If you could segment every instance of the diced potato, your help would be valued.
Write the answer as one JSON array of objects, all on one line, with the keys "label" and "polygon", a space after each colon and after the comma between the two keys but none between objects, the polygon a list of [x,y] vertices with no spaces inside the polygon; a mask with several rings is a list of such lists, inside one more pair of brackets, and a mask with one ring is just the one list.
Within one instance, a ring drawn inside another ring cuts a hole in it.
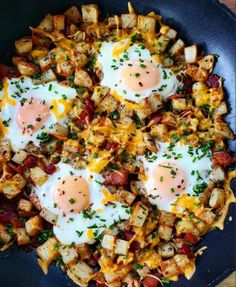
[{"label": "diced potato", "polygon": [[207,80],[209,74],[207,70],[205,68],[201,67],[199,67],[193,64],[189,64],[187,67],[186,71],[187,75],[188,75],[194,79],[196,81],[203,82]]},{"label": "diced potato", "polygon": [[169,241],[171,238],[172,233],[173,229],[173,228],[164,224],[160,224],[158,228],[158,236],[162,239],[166,241]]},{"label": "diced potato", "polygon": [[163,259],[167,259],[174,256],[175,252],[174,246],[170,243],[166,243],[159,247],[158,252]]},{"label": "diced potato", "polygon": [[155,142],[152,137],[149,133],[143,133],[143,140],[145,144],[147,149],[154,153],[156,153],[158,150]]},{"label": "diced potato", "polygon": [[81,53],[77,55],[75,59],[76,65],[77,66],[75,67],[82,68],[88,63],[88,58],[85,54],[81,54]]},{"label": "diced potato", "polygon": [[141,109],[136,110],[136,113],[138,117],[142,120],[146,119],[149,116],[153,113],[152,108],[147,99],[143,99],[142,101],[141,99],[140,105]]},{"label": "diced potato", "polygon": [[85,22],[98,23],[98,19],[100,12],[99,8],[97,4],[88,4],[86,5],[82,5],[82,14],[83,22]]},{"label": "diced potato", "polygon": [[2,162],[9,161],[11,158],[11,154],[12,150],[10,141],[8,140],[4,140],[0,141],[0,161]]},{"label": "diced potato", "polygon": [[215,128],[215,134],[220,137],[224,139],[233,140],[234,140],[235,137],[234,134],[230,128],[227,123],[226,123],[221,120],[215,120],[214,126]]},{"label": "diced potato", "polygon": [[141,227],[143,226],[148,214],[148,209],[142,202],[138,202],[134,208],[132,214],[130,218],[130,224],[137,227]]},{"label": "diced potato", "polygon": [[75,262],[78,258],[78,254],[75,247],[66,245],[68,246],[61,245],[59,248],[59,251],[62,257],[63,262],[66,264],[75,263]]},{"label": "diced potato", "polygon": [[175,214],[170,212],[167,212],[162,210],[160,213],[159,223],[162,224],[167,225],[171,227],[175,226],[174,225],[175,219]]},{"label": "diced potato", "polygon": [[91,253],[89,249],[88,244],[84,243],[82,244],[76,244],[76,250],[79,255],[80,259],[82,260],[91,258]]},{"label": "diced potato", "polygon": [[141,278],[145,278],[147,275],[151,273],[150,268],[149,270],[148,266],[143,266],[143,268],[141,269],[137,269],[137,272]]},{"label": "diced potato", "polygon": [[175,128],[177,124],[176,115],[174,113],[170,112],[165,112],[163,116],[161,121],[163,125],[164,124],[168,126],[168,127]]},{"label": "diced potato", "polygon": [[74,84],[79,86],[83,86],[89,88],[93,87],[92,86],[92,80],[87,72],[85,71],[80,68],[76,68],[75,73]]},{"label": "diced potato", "polygon": [[107,113],[111,113],[115,111],[118,107],[119,105],[119,101],[112,96],[113,95],[107,94],[100,103],[99,107],[98,108],[99,111],[106,111]]},{"label": "diced potato", "polygon": [[136,14],[121,14],[121,25],[123,29],[132,28],[134,28],[136,26],[137,22],[137,18]]},{"label": "diced potato", "polygon": [[52,69],[48,69],[48,70],[42,73],[41,76],[41,82],[44,83],[50,82],[52,81],[56,81],[57,79],[56,75],[55,74]]},{"label": "diced potato", "polygon": [[43,208],[40,213],[40,216],[46,220],[48,222],[54,225],[56,224],[58,217],[59,216],[53,213],[49,210],[45,208]]},{"label": "diced potato", "polygon": [[178,39],[170,49],[169,52],[172,56],[173,55],[181,54],[185,46],[185,43],[180,39]]},{"label": "diced potato", "polygon": [[146,239],[147,245],[151,248],[153,248],[160,243],[160,239],[157,233],[158,232],[154,232],[150,234],[149,234]]},{"label": "diced potato", "polygon": [[118,190],[117,193],[117,200],[122,203],[124,204],[131,205],[135,199],[136,196],[132,193],[128,191],[124,190]]},{"label": "diced potato", "polygon": [[180,111],[182,111],[186,110],[187,106],[187,104],[186,99],[182,98],[175,98],[177,99],[172,99],[171,102],[173,109]]},{"label": "diced potato", "polygon": [[53,16],[51,14],[47,14],[45,17],[40,23],[38,27],[40,29],[45,31],[50,32],[54,30],[54,25]]},{"label": "diced potato", "polygon": [[10,242],[12,238],[11,239],[11,235],[7,232],[7,230],[6,226],[0,223],[0,240],[1,240],[6,244]]},{"label": "diced potato", "polygon": [[82,18],[81,15],[81,14],[77,7],[76,6],[72,6],[66,10],[64,14],[65,15],[66,15],[68,19],[69,19],[74,23],[76,24],[80,22]]},{"label": "diced potato", "polygon": [[43,220],[39,215],[35,215],[37,216],[32,217],[25,222],[25,226],[27,234],[30,236],[35,236],[39,234],[43,229]]},{"label": "diced potato", "polygon": [[41,186],[47,181],[48,177],[48,176],[41,168],[37,167],[33,168],[31,168],[30,171],[30,176],[33,182],[37,185]]},{"label": "diced potato", "polygon": [[[119,115],[120,113],[120,118],[122,119],[127,117],[130,118],[133,116],[134,112],[134,111],[128,108],[123,104],[120,104],[119,108],[118,109]],[[121,120],[122,122],[124,121],[122,120]]]},{"label": "diced potato", "polygon": [[108,19],[108,24],[110,28],[114,28],[122,26],[121,25],[121,18],[119,16],[115,15],[116,16],[110,17]]},{"label": "diced potato", "polygon": [[80,31],[78,30],[73,36],[73,38],[76,43],[83,42],[85,41],[86,37],[86,33],[84,31]]},{"label": "diced potato", "polygon": [[132,193],[137,194],[135,195],[141,194],[145,194],[146,192],[144,185],[142,181],[130,181],[130,186]]},{"label": "diced potato", "polygon": [[201,220],[207,225],[210,226],[213,224],[216,217],[216,216],[211,210],[207,209],[206,209],[197,217]]},{"label": "diced potato", "polygon": [[158,139],[158,141],[165,142],[168,135],[168,130],[167,125],[163,124],[158,124],[151,127],[151,129],[150,134],[154,137]]},{"label": "diced potato", "polygon": [[195,63],[197,60],[197,46],[195,45],[191,45],[193,46],[185,47],[184,50],[185,59],[186,63],[190,64],[191,63]]},{"label": "diced potato", "polygon": [[21,198],[19,201],[18,205],[18,209],[28,212],[30,212],[32,210],[33,206],[32,202],[28,200]]},{"label": "diced potato", "polygon": [[109,92],[109,88],[106,87],[102,87],[99,86],[95,87],[91,98],[96,105],[98,105],[107,94]]},{"label": "diced potato", "polygon": [[17,188],[21,189],[26,185],[26,181],[25,178],[20,174],[19,173],[15,174],[12,178],[12,181]]},{"label": "diced potato", "polygon": [[91,48],[91,47],[88,43],[84,42],[81,42],[76,45],[76,50],[80,53],[86,54],[89,53],[89,52]]},{"label": "diced potato", "polygon": [[78,278],[82,280],[83,282],[87,282],[88,278],[94,273],[92,268],[87,265],[86,263],[81,260],[79,260],[76,264],[72,264],[69,266],[69,270]]},{"label": "diced potato", "polygon": [[168,260],[166,260],[161,262],[160,265],[161,270],[164,277],[169,278],[180,275],[180,271],[178,267],[178,266],[173,258],[172,258]]},{"label": "diced potato", "polygon": [[11,199],[17,196],[21,191],[21,189],[20,189],[14,185],[10,184],[5,185],[2,189],[3,193],[4,194],[6,198]]},{"label": "diced potato", "polygon": [[20,75],[27,76],[31,76],[35,75],[38,71],[38,69],[33,63],[29,63],[24,61],[20,61],[17,63],[17,67],[19,71],[22,74]]},{"label": "diced potato", "polygon": [[178,267],[182,273],[184,273],[184,269],[185,270],[187,265],[188,265],[190,261],[187,255],[183,254],[176,254],[174,257],[175,262],[177,263]]},{"label": "diced potato", "polygon": [[25,228],[16,228],[15,231],[16,233],[17,243],[19,246],[29,244],[30,242],[30,238],[27,233]]},{"label": "diced potato", "polygon": [[64,140],[62,139],[65,139],[68,135],[68,129],[67,127],[62,125],[58,123],[54,124],[52,131],[49,133],[52,135],[58,139]]},{"label": "diced potato", "polygon": [[164,35],[160,35],[160,36],[157,40],[157,48],[159,52],[159,53],[163,53],[166,49],[168,44],[169,44],[170,40],[170,38],[168,38],[168,37]]},{"label": "diced potato", "polygon": [[163,105],[162,100],[159,94],[155,93],[151,94],[147,99],[147,103],[148,102],[151,108],[153,113],[157,111],[162,105],[162,103]]},{"label": "diced potato", "polygon": [[15,46],[17,54],[21,55],[24,54],[29,53],[32,49],[33,45],[32,40],[31,38],[26,38],[26,37],[15,41]]},{"label": "diced potato", "polygon": [[28,153],[26,151],[22,150],[18,150],[14,155],[12,159],[12,161],[13,161],[18,164],[24,163],[23,162],[26,158],[28,155]]},{"label": "diced potato", "polygon": [[38,197],[35,191],[33,190],[31,190],[30,196],[30,200],[35,207],[39,210],[43,209],[42,208]]},{"label": "diced potato", "polygon": [[219,116],[227,114],[228,110],[226,102],[222,101],[224,102],[220,102],[222,103],[216,108],[214,112],[214,116]]},{"label": "diced potato", "polygon": [[102,242],[102,247],[104,248],[112,251],[114,249],[115,243],[115,236],[107,234],[106,233],[103,237]]},{"label": "diced potato", "polygon": [[173,29],[169,29],[165,35],[171,39],[175,39],[177,35],[177,31],[176,31]]},{"label": "diced potato", "polygon": [[65,16],[63,15],[56,15],[53,17],[54,21],[54,26],[56,30],[61,31],[65,29]]},{"label": "diced potato", "polygon": [[139,30],[153,34],[155,34],[156,30],[156,19],[154,17],[148,16],[138,15],[138,20],[137,27]]},{"label": "diced potato", "polygon": [[74,72],[75,69],[74,64],[70,61],[61,61],[57,63],[56,69],[56,73],[61,76],[66,77],[67,77],[71,76]]},{"label": "diced potato", "polygon": [[41,67],[42,71],[45,71],[49,69],[53,63],[53,62],[52,58],[48,55],[47,55],[43,57],[39,60],[40,69]]},{"label": "diced potato", "polygon": [[192,231],[194,227],[193,222],[190,220],[183,220],[185,219],[178,221],[175,226],[176,227],[176,231],[179,236],[181,234],[184,233],[192,232]]},{"label": "diced potato", "polygon": [[205,56],[198,61],[199,66],[206,69],[207,70],[211,73],[213,70],[215,61],[215,57],[212,55],[208,55],[206,56]]},{"label": "diced potato", "polygon": [[127,255],[129,247],[129,241],[121,240],[122,239],[118,239],[116,240],[115,251],[114,250],[115,254],[126,255]]},{"label": "diced potato", "polygon": [[218,166],[217,166],[213,168],[210,174],[210,178],[213,182],[217,182],[224,181],[226,177],[225,173],[222,167]]},{"label": "diced potato", "polygon": [[209,206],[213,208],[218,208],[223,206],[225,197],[225,193],[223,189],[215,188],[214,188],[211,193],[210,199],[209,202]]}]

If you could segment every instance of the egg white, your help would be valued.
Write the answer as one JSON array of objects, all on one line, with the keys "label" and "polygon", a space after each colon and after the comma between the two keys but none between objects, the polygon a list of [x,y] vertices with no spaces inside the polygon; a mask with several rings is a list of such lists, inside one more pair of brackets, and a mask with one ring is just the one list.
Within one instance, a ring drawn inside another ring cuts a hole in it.
[{"label": "egg white", "polygon": [[[92,229],[96,239],[104,230],[116,222],[130,218],[130,208],[116,201],[109,205],[104,205],[103,201],[105,197],[101,190],[106,188],[100,184],[104,180],[101,175],[95,173],[91,173],[88,169],[78,170],[67,164],[63,163],[58,163],[58,170],[45,182],[43,186],[39,186],[35,187],[35,191],[39,199],[41,206],[49,210],[54,214],[58,215],[57,221],[53,228],[53,232],[59,241],[64,244],[70,244],[73,242],[78,244],[85,243],[93,243],[95,239],[91,239],[88,233],[88,229]],[[85,179],[89,186],[90,194],[91,209],[88,215],[92,215],[91,218],[87,217],[83,212],[79,213],[73,213],[63,214],[62,210],[55,205],[54,196],[53,194],[54,188],[58,180],[63,177],[71,174],[81,176]]]},{"label": "egg white", "polygon": [[[36,98],[40,100],[45,102],[50,108],[52,100],[60,100],[63,96],[68,102],[77,96],[76,89],[72,88],[63,86],[56,82],[50,82],[50,83],[34,85],[32,82],[31,78],[26,77],[16,78],[6,80],[9,84],[8,91],[9,98],[16,102],[15,106],[5,103],[4,104],[0,113],[0,120],[9,122],[7,127],[8,133],[5,138],[10,140],[14,151],[24,148],[29,141],[33,141],[37,147],[41,141],[36,137],[43,132],[49,131],[57,121],[59,123],[65,123],[66,117],[62,119],[57,119],[52,111],[50,117],[45,124],[43,128],[36,132],[31,135],[29,134],[23,134],[21,129],[17,126],[17,112],[19,108],[24,101]],[[63,112],[64,107],[59,104],[59,112]],[[0,100],[2,99],[4,92],[3,89],[0,93]]]}]

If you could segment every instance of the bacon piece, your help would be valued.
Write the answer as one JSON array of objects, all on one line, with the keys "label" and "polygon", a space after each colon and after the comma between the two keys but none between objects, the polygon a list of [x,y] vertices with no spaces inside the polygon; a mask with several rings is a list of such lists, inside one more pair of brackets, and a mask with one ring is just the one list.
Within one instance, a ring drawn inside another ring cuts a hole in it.
[{"label": "bacon piece", "polygon": [[57,168],[55,164],[51,163],[45,168],[45,172],[50,175],[51,175],[55,172]]},{"label": "bacon piece", "polygon": [[11,224],[15,227],[18,228],[24,227],[24,223],[20,221],[20,220],[15,211],[13,211],[7,210],[9,211],[4,211],[1,213],[0,214],[0,222],[5,225],[10,223]]},{"label": "bacon piece", "polygon": [[152,122],[156,124],[159,124],[160,123],[162,119],[162,115],[160,111],[156,111],[158,112],[153,113],[150,117],[149,123]]},{"label": "bacon piece", "polygon": [[114,143],[106,141],[105,140],[105,144],[104,145],[106,150],[111,151],[109,150],[115,151],[119,149],[120,145],[119,143]]},{"label": "bacon piece", "polygon": [[94,108],[93,102],[88,96],[85,100],[85,108],[80,114],[78,118],[75,122],[75,124],[79,126],[82,125],[88,125],[91,121]]},{"label": "bacon piece", "polygon": [[23,174],[25,171],[25,167],[21,165],[16,165],[11,162],[7,162],[7,166],[13,171],[17,173]]},{"label": "bacon piece", "polygon": [[37,215],[39,213],[36,211],[32,211],[28,212],[23,210],[19,210],[18,213],[20,217],[25,217],[29,218]]},{"label": "bacon piece", "polygon": [[135,241],[133,241],[130,245],[130,249],[128,249],[132,252],[134,252],[140,250],[141,247],[139,242]]},{"label": "bacon piece", "polygon": [[144,278],[143,283],[143,287],[158,287],[160,283],[160,279],[161,277],[159,273],[157,272],[154,273],[149,275],[148,275]]},{"label": "bacon piece", "polygon": [[96,261],[95,257],[92,256],[91,258],[83,260],[92,268],[95,268],[97,265],[97,259]]},{"label": "bacon piece", "polygon": [[24,161],[24,166],[27,170],[28,169],[35,167],[37,164],[37,158],[31,155],[29,155]]},{"label": "bacon piece", "polygon": [[12,78],[19,77],[20,75],[19,71],[16,68],[7,66],[8,65],[0,64],[0,80],[1,80],[6,77],[10,79]]},{"label": "bacon piece", "polygon": [[219,165],[225,167],[226,167],[236,162],[236,158],[235,154],[233,157],[229,152],[225,151],[221,151],[217,152],[214,152],[213,155],[213,161],[215,165]]},{"label": "bacon piece", "polygon": [[184,94],[175,94],[170,96],[166,99],[169,100],[180,98],[184,98],[187,96]]},{"label": "bacon piece", "polygon": [[130,230],[131,231],[127,230],[124,230],[124,234],[125,240],[129,241],[130,240],[132,239],[135,234],[135,232],[134,232]]},{"label": "bacon piece", "polygon": [[192,247],[193,244],[190,241],[189,244],[183,243],[177,248],[177,253],[180,254],[184,254],[186,255],[190,258],[194,258],[195,257],[193,252]]},{"label": "bacon piece", "polygon": [[103,183],[105,185],[119,186],[123,186],[127,184],[128,182],[128,178],[129,172],[125,169],[117,171],[113,171],[109,173],[105,176],[105,179]]},{"label": "bacon piece", "polygon": [[220,77],[219,76],[215,74],[213,74],[209,75],[209,76],[206,82],[207,82],[207,83],[211,88],[215,88],[219,87],[219,81]]},{"label": "bacon piece", "polygon": [[193,244],[194,245],[198,242],[198,238],[195,234],[191,233],[186,233],[183,238],[183,239],[185,242],[189,242]]}]

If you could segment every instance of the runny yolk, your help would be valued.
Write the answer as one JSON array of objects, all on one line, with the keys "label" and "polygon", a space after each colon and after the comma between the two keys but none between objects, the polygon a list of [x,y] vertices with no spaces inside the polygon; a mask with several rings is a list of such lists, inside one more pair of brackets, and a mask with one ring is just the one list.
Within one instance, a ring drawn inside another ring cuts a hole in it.
[{"label": "runny yolk", "polygon": [[32,134],[38,130],[45,125],[45,122],[49,119],[50,115],[50,110],[47,104],[37,99],[33,99],[28,101],[27,101],[18,109],[17,114],[17,123],[19,127],[22,131],[23,133]]},{"label": "runny yolk", "polygon": [[176,200],[180,195],[184,193],[186,188],[187,182],[187,176],[185,172],[182,167],[178,166],[175,162],[164,161],[155,167],[152,174],[154,183],[154,189],[153,193],[157,193],[155,194],[161,199],[167,202],[170,202]]},{"label": "runny yolk", "polygon": [[83,177],[75,175],[69,175],[71,176],[66,176],[60,179],[54,188],[53,187],[54,193],[54,200],[56,204],[57,207],[59,208],[66,214],[70,212],[77,213],[81,212],[81,211],[89,206],[90,200],[90,195],[89,186],[85,179]]},{"label": "runny yolk", "polygon": [[160,80],[160,71],[157,66],[157,64],[155,64],[151,61],[149,60],[145,60],[136,59],[128,61],[127,61],[121,69],[121,80],[124,86],[128,89],[134,92],[138,93],[144,91],[144,90],[152,88],[159,84]]}]

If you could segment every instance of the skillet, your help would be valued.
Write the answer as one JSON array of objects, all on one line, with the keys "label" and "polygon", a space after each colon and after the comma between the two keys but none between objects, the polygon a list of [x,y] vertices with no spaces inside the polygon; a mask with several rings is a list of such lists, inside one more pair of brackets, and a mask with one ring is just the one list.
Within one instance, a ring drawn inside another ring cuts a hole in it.
[{"label": "skillet", "polygon": [[[187,43],[196,43],[207,53],[211,53],[219,55],[215,71],[225,79],[224,85],[231,111],[227,118],[235,133],[235,101],[236,97],[235,84],[235,53],[236,49],[235,38],[235,31],[236,17],[231,11],[216,0],[133,0],[132,3],[138,13],[145,13],[154,10],[162,15],[165,23],[177,29],[181,38]],[[9,0],[0,2],[0,26],[2,31],[0,35],[0,63],[9,64],[14,45],[14,40],[30,33],[28,26],[36,26],[46,13],[50,12],[54,14],[62,12],[70,6],[74,4],[78,6],[85,3],[98,3],[104,15],[108,12],[115,13],[121,13],[127,11],[127,0],[101,0],[97,1],[93,0],[86,1],[60,0]],[[206,235],[198,247],[204,246],[208,247],[203,255],[196,260],[197,269],[190,282],[182,277],[178,282],[168,285],[179,287],[214,287],[227,276],[235,270],[236,255],[234,250],[236,239],[235,227],[236,213],[236,205],[231,205],[229,214],[226,220],[224,232],[216,230]],[[34,252],[27,252],[20,250],[16,246],[0,254],[0,287],[76,287],[55,265],[50,267],[48,276],[44,276],[38,265]],[[235,150],[235,143],[229,143],[231,150]],[[233,182],[235,192],[236,181]],[[230,215],[234,221],[228,220]]]}]

